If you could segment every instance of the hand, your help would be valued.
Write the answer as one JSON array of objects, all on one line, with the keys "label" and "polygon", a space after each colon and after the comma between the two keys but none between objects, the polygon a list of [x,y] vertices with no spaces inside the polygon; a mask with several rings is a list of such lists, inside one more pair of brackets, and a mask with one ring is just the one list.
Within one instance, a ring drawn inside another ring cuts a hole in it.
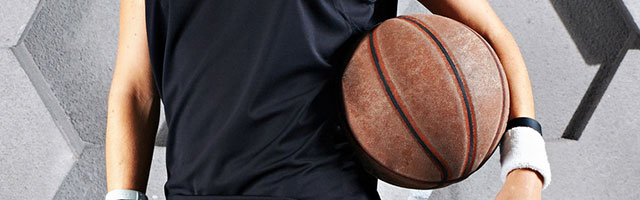
[{"label": "hand", "polygon": [[497,195],[495,199],[498,200],[509,200],[513,199],[534,200],[541,200],[542,184],[543,177],[535,171],[529,169],[523,168],[525,169],[516,169],[510,172],[507,176],[505,183],[500,191]]}]

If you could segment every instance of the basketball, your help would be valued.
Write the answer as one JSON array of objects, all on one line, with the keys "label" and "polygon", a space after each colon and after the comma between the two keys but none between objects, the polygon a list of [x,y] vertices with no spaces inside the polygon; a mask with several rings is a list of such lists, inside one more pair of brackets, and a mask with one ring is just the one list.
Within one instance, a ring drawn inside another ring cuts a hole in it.
[{"label": "basketball", "polygon": [[406,188],[427,189],[439,188],[461,181],[479,169],[495,150],[505,130],[509,112],[509,92],[507,80],[498,57],[489,44],[477,33],[463,24],[448,18],[436,15],[416,14],[393,18],[382,23],[363,37],[346,67],[341,79],[342,99],[346,130],[360,160],[369,173],[386,182]]}]

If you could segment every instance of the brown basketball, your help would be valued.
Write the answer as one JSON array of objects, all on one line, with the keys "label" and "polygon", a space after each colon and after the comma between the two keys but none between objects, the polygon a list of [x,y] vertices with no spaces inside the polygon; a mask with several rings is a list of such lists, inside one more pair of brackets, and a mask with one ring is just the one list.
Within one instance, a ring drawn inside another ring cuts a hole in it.
[{"label": "brown basketball", "polygon": [[368,171],[382,180],[402,187],[426,189],[443,187],[462,180],[477,170],[494,152],[505,130],[509,106],[509,92],[506,77],[497,56],[491,47],[481,36],[465,25],[445,17],[434,15],[418,14],[394,18],[383,22],[362,40],[351,59],[343,75],[341,84],[346,118],[350,137]]}]

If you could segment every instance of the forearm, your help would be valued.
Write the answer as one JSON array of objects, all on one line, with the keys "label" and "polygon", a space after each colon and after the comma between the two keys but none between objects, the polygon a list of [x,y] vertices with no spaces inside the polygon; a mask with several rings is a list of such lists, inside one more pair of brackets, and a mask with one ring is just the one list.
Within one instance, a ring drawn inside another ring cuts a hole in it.
[{"label": "forearm", "polygon": [[[501,23],[495,27],[480,34],[491,44],[499,58],[503,67],[509,84],[510,94],[510,119],[518,117],[524,117],[535,118],[534,102],[533,97],[530,80],[524,60],[514,39],[507,29]],[[542,188],[542,177],[534,171],[529,169],[517,169],[508,174],[505,184],[498,197],[502,197],[508,194],[513,194],[513,190],[517,189],[529,192],[534,196],[539,196]]]},{"label": "forearm", "polygon": [[[505,29],[495,35],[487,34],[484,36],[493,47],[500,59],[509,83],[511,104],[510,111],[510,119],[518,117],[526,117],[535,118],[534,104],[532,92],[528,74],[525,64],[518,47],[515,41],[509,32]],[[515,169],[508,174],[503,187],[496,197],[496,199],[541,199],[542,183],[542,176],[534,171],[529,169]]]},{"label": "forearm", "polygon": [[[523,58],[517,45],[513,37],[501,23],[500,26],[481,34],[491,45],[494,49],[500,60],[503,67],[509,84],[510,94],[510,119],[518,117],[524,117],[535,118],[534,103],[532,91],[529,76]],[[501,199],[507,197],[512,194],[523,195],[538,200],[542,189],[542,177],[534,171],[529,169],[517,169],[509,173],[502,189],[496,198]],[[528,192],[530,194],[522,194],[522,191]]]},{"label": "forearm", "polygon": [[512,36],[486,1],[448,0],[435,1],[423,0],[419,1],[435,14],[442,15],[458,21],[468,26],[477,32],[487,40],[494,49],[498,56],[504,69],[509,85],[511,100],[510,119],[517,117],[526,117],[535,118],[533,98],[530,81],[525,64],[519,49],[515,41]]},{"label": "forearm", "polygon": [[158,122],[159,110],[159,99],[153,95],[146,95],[136,92],[131,88],[120,87],[112,85],[109,98],[108,109],[108,114],[105,144],[106,160],[107,190],[110,191],[114,189],[130,189],[145,192],[147,184],[153,151]]},{"label": "forearm", "polygon": [[515,41],[511,35],[505,28],[495,30],[492,32],[482,34],[485,38],[492,46],[500,59],[502,64],[509,84],[511,105],[510,110],[510,119],[518,117],[524,117],[535,118],[534,103],[530,81],[528,73],[523,59],[519,49]]},{"label": "forearm", "polygon": [[[486,1],[450,0],[435,1],[421,0],[419,1],[434,13],[448,17],[458,21],[468,26],[477,32],[490,43],[498,56],[503,67],[509,84],[510,96],[510,119],[518,117],[526,117],[535,118],[534,103],[531,86],[527,69],[519,49],[513,37],[503,24],[490,6]],[[534,190],[528,191],[537,191],[541,190],[542,180],[539,174],[527,169],[520,169],[512,171],[508,176],[503,189],[500,194],[509,194],[509,188],[518,188],[523,189],[523,185],[538,187]]]},{"label": "forearm", "polygon": [[[535,118],[534,103],[530,81],[524,61],[515,40],[497,16],[487,1],[479,0],[442,0],[438,1],[420,0],[421,3],[434,13],[454,19],[472,28],[490,43],[498,56],[503,67],[509,84],[510,96],[510,118],[523,117]],[[506,177],[505,184],[496,199],[539,199],[543,185],[543,178],[541,174],[529,169],[521,168],[510,171]],[[501,147],[501,162],[505,171],[513,168],[510,167],[526,166],[535,160],[530,160],[521,163],[513,159],[522,155],[512,155],[517,153],[528,154],[540,153],[533,167],[540,167],[549,177],[548,166],[542,138],[526,138],[527,142],[536,140],[541,142],[523,143],[517,138],[533,137],[532,132],[520,132],[521,136],[508,137],[509,145],[524,148],[519,151],[507,148],[505,151],[506,155],[502,155],[503,150]],[[506,169],[502,161],[506,157],[515,162],[507,163]],[[522,146],[528,144],[526,148]],[[519,144],[511,144],[513,142]]]}]

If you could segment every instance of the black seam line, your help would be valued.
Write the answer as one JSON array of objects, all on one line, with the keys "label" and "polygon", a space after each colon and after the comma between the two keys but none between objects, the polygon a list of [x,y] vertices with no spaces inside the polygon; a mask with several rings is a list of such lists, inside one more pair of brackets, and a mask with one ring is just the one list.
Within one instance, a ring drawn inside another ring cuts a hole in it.
[{"label": "black seam line", "polygon": [[[497,54],[494,52],[490,50],[491,56],[492,54],[493,59],[496,64],[496,68],[500,77],[502,88],[502,104],[503,106],[500,115],[500,122],[502,122],[504,118],[505,111],[507,111],[506,106],[507,96],[505,91],[504,82],[504,76],[501,69],[501,65],[499,60],[497,58]],[[500,123],[497,131],[492,141],[491,146],[492,147],[497,144],[496,143],[499,135],[500,135],[501,131],[504,126],[504,124]],[[468,30],[469,30],[475,34],[478,38],[482,40],[483,44],[489,49],[493,49],[492,48],[477,32],[473,31],[470,27],[466,26],[463,26]],[[489,159],[489,157],[485,155],[485,159],[479,164],[478,169],[482,166],[485,161]],[[486,155],[490,155],[493,154],[493,153],[497,147],[497,145],[492,152],[490,148]]]},{"label": "black seam line", "polygon": [[377,55],[375,46],[373,38],[373,33],[369,33],[369,43],[371,51],[377,71],[380,78],[385,88],[387,94],[390,98],[396,110],[400,115],[403,121],[407,126],[410,130],[410,131],[422,147],[428,154],[432,159],[436,161],[437,164],[440,168],[442,172],[444,177],[443,181],[446,181],[448,177],[447,171],[441,162],[429,149],[420,138],[414,128],[410,123],[407,117],[400,107],[391,90],[382,72],[379,61]]},{"label": "black seam line", "polygon": [[441,43],[438,39],[430,30],[420,23],[412,19],[402,16],[398,18],[404,19],[413,23],[417,25],[431,37],[436,43],[439,47],[442,52],[445,56],[447,60],[455,75],[464,99],[467,112],[468,122],[470,129],[470,137],[469,156],[466,163],[468,163],[463,172],[463,175],[468,173],[472,165],[471,160],[473,155],[474,145],[473,141],[474,137],[474,129],[472,121],[471,111],[469,102],[468,97],[464,88],[463,83],[457,69],[450,56],[448,52]]},{"label": "black seam line", "polygon": [[[379,161],[374,158],[373,156],[368,153],[364,153],[365,157],[366,157],[373,162],[375,163],[373,164],[378,164],[380,167],[397,176],[403,178],[416,182],[436,185],[433,187],[438,187],[444,184],[452,183],[450,182],[455,180],[444,181],[440,181],[434,182],[421,180],[410,177],[399,173],[391,169],[383,164]],[[361,149],[364,152],[368,152],[362,147],[363,146],[359,144],[357,148]]]}]

